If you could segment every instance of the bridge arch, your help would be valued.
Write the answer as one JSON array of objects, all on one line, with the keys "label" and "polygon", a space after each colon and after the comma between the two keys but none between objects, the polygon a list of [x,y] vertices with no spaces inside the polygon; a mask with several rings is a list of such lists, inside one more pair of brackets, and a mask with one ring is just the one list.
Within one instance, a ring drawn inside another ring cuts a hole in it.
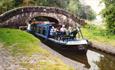
[{"label": "bridge arch", "polygon": [[36,17],[29,19],[31,20],[42,21],[46,21],[53,22],[57,24],[59,24],[59,21],[55,18],[47,16],[36,16]]},{"label": "bridge arch", "polygon": [[40,16],[45,16],[53,18],[57,20],[59,24],[63,24],[72,25],[74,27],[79,24],[80,24],[80,19],[79,19],[66,11],[62,9],[53,7],[36,6],[31,6],[27,7],[21,7],[11,10],[0,15],[0,26],[3,27],[14,27],[25,26],[28,21],[35,17]]}]

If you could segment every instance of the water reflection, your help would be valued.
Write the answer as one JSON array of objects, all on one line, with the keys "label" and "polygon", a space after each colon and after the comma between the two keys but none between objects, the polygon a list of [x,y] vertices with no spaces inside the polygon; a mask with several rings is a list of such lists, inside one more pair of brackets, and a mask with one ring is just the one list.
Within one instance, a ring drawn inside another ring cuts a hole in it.
[{"label": "water reflection", "polygon": [[104,56],[98,53],[91,50],[88,50],[86,55],[87,55],[88,62],[90,66],[89,70],[99,70],[99,68],[97,64],[96,63],[96,62],[100,62],[101,57],[105,57]]},{"label": "water reflection", "polygon": [[101,52],[100,51],[88,50],[86,55],[87,55],[88,62],[90,66],[89,70],[115,70],[115,56],[112,56],[112,55]]},{"label": "water reflection", "polygon": [[104,54],[103,53],[104,57],[101,57],[100,62],[96,62],[96,63],[98,66],[100,70],[115,70],[115,56],[112,56],[108,54]]}]

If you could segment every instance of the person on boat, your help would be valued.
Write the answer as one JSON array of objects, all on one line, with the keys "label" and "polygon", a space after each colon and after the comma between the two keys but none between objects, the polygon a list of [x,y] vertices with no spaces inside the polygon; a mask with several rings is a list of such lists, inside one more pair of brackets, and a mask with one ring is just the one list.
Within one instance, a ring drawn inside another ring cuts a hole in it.
[{"label": "person on boat", "polygon": [[65,38],[67,40],[71,39],[70,38],[70,36],[72,32],[72,27],[70,25],[66,31]]},{"label": "person on boat", "polygon": [[67,35],[70,35],[72,31],[72,27],[70,26],[69,26],[67,31]]},{"label": "person on boat", "polygon": [[73,30],[70,34],[70,38],[73,39],[75,39],[78,32],[79,32],[78,29],[73,29]]},{"label": "person on boat", "polygon": [[65,27],[65,25],[61,25],[63,26],[60,28],[60,30],[61,36],[60,34],[60,39],[63,39],[66,34],[67,30]]},{"label": "person on boat", "polygon": [[53,26],[52,25],[50,32],[50,36],[53,37],[56,35],[56,31],[57,31],[55,27]]},{"label": "person on boat", "polygon": [[61,25],[63,26],[60,28],[60,33],[61,31],[64,35],[66,33],[67,29],[66,30],[65,25]]}]

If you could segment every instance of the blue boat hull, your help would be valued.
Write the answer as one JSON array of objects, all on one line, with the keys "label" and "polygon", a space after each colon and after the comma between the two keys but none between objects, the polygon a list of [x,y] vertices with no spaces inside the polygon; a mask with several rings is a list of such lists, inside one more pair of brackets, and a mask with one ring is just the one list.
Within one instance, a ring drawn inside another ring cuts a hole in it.
[{"label": "blue boat hull", "polygon": [[58,48],[63,50],[74,51],[79,51],[84,53],[85,52],[86,53],[88,46],[84,44],[80,45],[67,45],[62,43],[56,42],[52,40],[49,38],[44,37],[38,34],[33,34],[41,40],[41,42],[42,42],[49,46],[53,46],[54,48]]}]

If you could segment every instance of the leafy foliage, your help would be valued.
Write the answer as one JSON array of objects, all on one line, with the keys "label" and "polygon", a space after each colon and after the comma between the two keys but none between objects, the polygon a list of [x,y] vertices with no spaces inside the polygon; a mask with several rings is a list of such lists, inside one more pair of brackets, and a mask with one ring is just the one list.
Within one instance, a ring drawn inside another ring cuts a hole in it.
[{"label": "leafy foliage", "polygon": [[92,20],[96,18],[96,14],[95,13],[90,6],[86,5],[87,6],[83,5],[82,5],[78,15],[82,18],[90,20]]},{"label": "leafy foliage", "polygon": [[105,17],[105,20],[107,24],[107,29],[109,33],[114,34],[115,34],[115,0],[103,0],[103,3],[104,1],[106,8],[105,6],[105,10],[104,8],[102,12],[104,19]]},{"label": "leafy foliage", "polygon": [[16,7],[27,6],[44,6],[57,7],[62,8],[69,11],[71,13],[81,18],[91,20],[95,19],[95,15],[91,8],[89,6],[85,6],[81,4],[79,0],[2,0],[0,3],[0,13],[3,13],[7,11]]},{"label": "leafy foliage", "polygon": [[1,0],[0,3],[0,13],[2,13],[15,7],[14,6],[13,4],[14,4],[13,0]]},{"label": "leafy foliage", "polygon": [[72,13],[72,14],[76,15],[81,18],[84,19],[92,20],[96,18],[95,12],[93,11],[91,7],[86,5],[82,5],[79,0],[69,0],[69,2],[67,3],[69,3],[66,8],[68,8],[66,9]]}]

